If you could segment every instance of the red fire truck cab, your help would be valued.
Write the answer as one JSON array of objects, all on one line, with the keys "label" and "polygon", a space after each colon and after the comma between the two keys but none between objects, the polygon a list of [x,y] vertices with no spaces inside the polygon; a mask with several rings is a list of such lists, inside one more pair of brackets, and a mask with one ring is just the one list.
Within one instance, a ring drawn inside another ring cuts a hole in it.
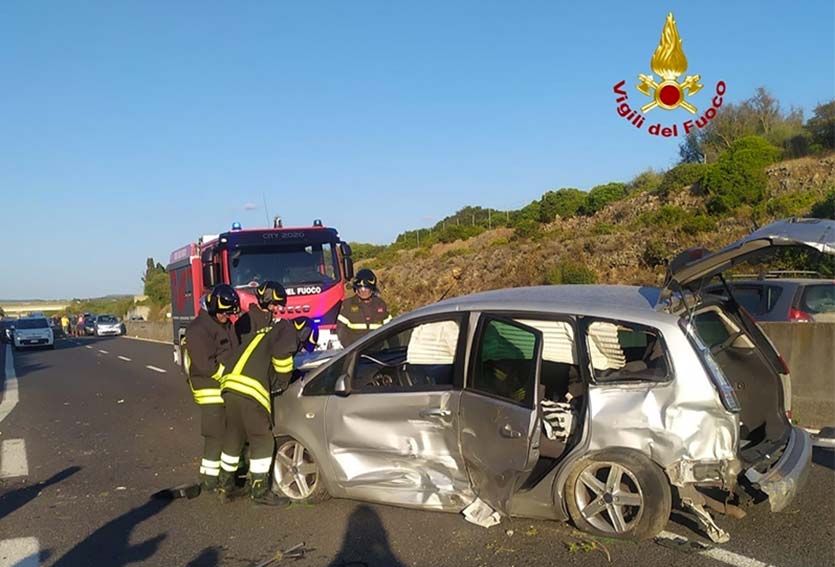
[{"label": "red fire truck cab", "polygon": [[319,348],[328,349],[339,345],[335,330],[336,321],[345,292],[346,284],[354,276],[350,245],[340,239],[336,229],[323,226],[320,220],[315,220],[312,227],[283,228],[279,221],[276,228],[243,230],[238,223],[233,224],[232,230],[216,235],[205,236],[172,252],[167,270],[170,276],[175,360],[180,361],[180,345],[188,325],[196,316],[206,295],[215,284],[224,283],[232,285],[240,294],[242,311],[246,311],[255,300],[255,289],[266,280],[277,281],[285,287],[288,295],[287,305],[279,315],[285,319],[308,315],[320,327]]}]

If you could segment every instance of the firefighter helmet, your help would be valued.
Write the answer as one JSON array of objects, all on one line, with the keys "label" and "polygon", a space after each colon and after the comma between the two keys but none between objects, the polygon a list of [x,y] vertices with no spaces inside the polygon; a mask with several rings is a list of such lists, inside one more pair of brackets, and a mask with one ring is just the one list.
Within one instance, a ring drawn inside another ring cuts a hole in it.
[{"label": "firefighter helmet", "polygon": [[209,314],[213,316],[219,314],[233,314],[239,311],[240,307],[240,300],[237,292],[234,288],[227,284],[217,284],[211,291],[206,299],[206,308]]},{"label": "firefighter helmet", "polygon": [[308,317],[297,317],[291,321],[298,336],[298,350],[301,351],[303,350],[309,353],[313,351],[318,343],[319,331],[313,320]]},{"label": "firefighter helmet", "polygon": [[277,304],[283,306],[287,304],[287,294],[285,289],[282,284],[274,281],[266,281],[259,286],[256,290],[256,295],[259,306],[264,309],[268,308],[272,304]]},{"label": "firefighter helmet", "polygon": [[359,287],[365,287],[370,289],[375,292],[378,292],[377,283],[377,278],[373,271],[367,268],[363,268],[357,272],[353,281],[353,288],[355,293]]}]

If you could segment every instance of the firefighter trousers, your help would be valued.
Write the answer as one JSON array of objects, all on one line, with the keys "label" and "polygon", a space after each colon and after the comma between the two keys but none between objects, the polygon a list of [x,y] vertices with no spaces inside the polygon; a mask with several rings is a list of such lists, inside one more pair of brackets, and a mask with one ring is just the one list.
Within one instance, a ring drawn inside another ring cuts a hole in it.
[{"label": "firefighter trousers", "polygon": [[224,404],[207,404],[199,406],[201,414],[201,434],[204,439],[204,447],[200,470],[200,474],[212,477],[218,477],[221,466],[221,453],[226,422],[226,414]]},{"label": "firefighter trousers", "polygon": [[250,455],[249,470],[254,476],[268,473],[272,463],[274,447],[274,440],[270,416],[256,400],[235,392],[224,391],[223,396],[225,403],[227,420],[221,455],[221,468],[227,472],[234,472],[238,467],[240,456],[246,440],[250,446]]}]

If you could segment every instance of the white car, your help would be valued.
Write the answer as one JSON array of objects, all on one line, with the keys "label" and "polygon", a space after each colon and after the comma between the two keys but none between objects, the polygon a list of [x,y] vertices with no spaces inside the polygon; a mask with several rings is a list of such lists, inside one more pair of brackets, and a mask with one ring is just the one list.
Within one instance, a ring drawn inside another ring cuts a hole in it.
[{"label": "white car", "polygon": [[94,333],[96,336],[115,335],[117,336],[122,334],[122,324],[114,315],[101,315],[96,318],[94,324]]},{"label": "white car", "polygon": [[13,337],[15,349],[20,349],[26,347],[45,346],[51,349],[54,348],[54,335],[48,321],[45,317],[29,317],[19,319],[16,323]]}]

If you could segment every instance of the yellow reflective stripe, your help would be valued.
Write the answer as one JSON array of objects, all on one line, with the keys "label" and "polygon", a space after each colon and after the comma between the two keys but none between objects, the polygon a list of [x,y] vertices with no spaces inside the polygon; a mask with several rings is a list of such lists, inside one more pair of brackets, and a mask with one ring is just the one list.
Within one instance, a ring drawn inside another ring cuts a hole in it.
[{"label": "yellow reflective stripe", "polygon": [[185,350],[184,353],[184,365],[186,373],[186,375],[190,375],[191,359],[189,355],[187,350]]},{"label": "yellow reflective stripe", "polygon": [[221,363],[219,363],[216,372],[210,377],[216,380],[220,380],[220,379],[223,375],[225,370],[225,366]]},{"label": "yellow reflective stripe", "polygon": [[385,324],[391,321],[393,316],[389,315],[383,320],[383,324]]},{"label": "yellow reflective stripe", "polygon": [[199,405],[218,404],[223,404],[224,401],[221,395],[221,388],[203,388],[195,389],[189,379],[188,383],[195,402]]},{"label": "yellow reflective stripe", "polygon": [[367,323],[353,323],[347,320],[347,319],[342,322],[349,328],[355,330],[365,330],[368,328],[366,324]]},{"label": "yellow reflective stripe", "polygon": [[352,324],[350,320],[345,316],[341,314],[339,314],[338,317],[338,321],[339,321],[347,325],[351,325]]},{"label": "yellow reflective stripe", "polygon": [[293,356],[289,356],[285,358],[276,358],[274,357],[271,359],[273,368],[277,373],[287,373],[292,372],[293,368]]},{"label": "yellow reflective stripe", "polygon": [[224,376],[222,390],[232,390],[243,394],[253,398],[265,408],[269,412],[271,412],[271,396],[260,382],[256,380],[246,376],[234,374]]},{"label": "yellow reflective stripe", "polygon": [[382,323],[376,324],[378,323],[371,323],[367,325],[370,330],[374,330],[379,328],[382,327],[383,324]]},{"label": "yellow reflective stripe", "polygon": [[257,334],[251,341],[239,359],[231,372],[231,375],[239,375],[242,371],[253,351],[266,335],[266,331],[262,333]]}]

